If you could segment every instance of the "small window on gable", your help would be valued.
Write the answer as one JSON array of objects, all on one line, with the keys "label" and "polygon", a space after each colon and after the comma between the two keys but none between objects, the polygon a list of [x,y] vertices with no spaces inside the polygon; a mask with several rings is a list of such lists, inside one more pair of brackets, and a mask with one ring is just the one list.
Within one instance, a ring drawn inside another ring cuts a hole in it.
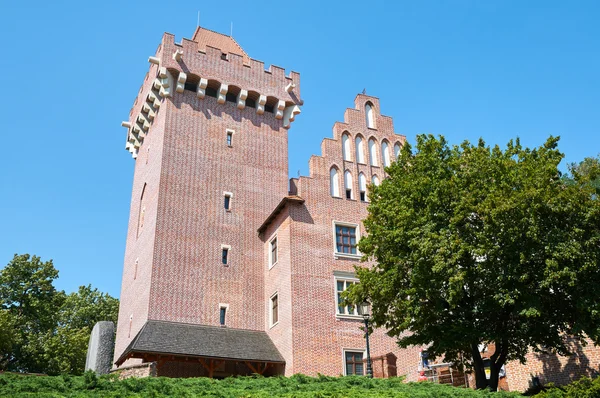
[{"label": "small window on gable", "polygon": [[226,132],[226,144],[230,147],[232,146],[232,142],[234,131],[235,130],[227,129]]},{"label": "small window on gable", "polygon": [[357,136],[355,140],[356,161],[358,163],[365,163],[363,138],[359,136]]},{"label": "small window on gable", "polygon": [[224,208],[226,211],[230,211],[231,209],[232,193],[230,192],[224,192]]},{"label": "small window on gable", "polygon": [[389,167],[390,165],[390,157],[389,146],[387,142],[388,141],[383,141],[382,144],[382,158],[384,167]]},{"label": "small window on gable", "polygon": [[337,168],[333,167],[332,167],[330,171],[330,193],[332,197],[340,197],[339,182],[339,174]]},{"label": "small window on gable", "polygon": [[372,104],[368,101],[365,106],[366,124],[368,128],[376,129],[375,128],[374,117],[374,113]]},{"label": "small window on gable", "polygon": [[269,266],[270,268],[274,266],[277,263],[278,259],[278,243],[277,236],[275,236],[269,243]]},{"label": "small window on gable", "polygon": [[352,175],[350,171],[346,171],[344,175],[345,189],[346,195],[346,199],[354,199],[353,191],[352,186],[353,188],[353,180]]},{"label": "small window on gable", "polygon": [[362,202],[366,202],[366,179],[365,175],[361,172],[359,175],[359,183],[360,199]]},{"label": "small window on gable", "polygon": [[376,141],[372,138],[370,138],[368,143],[369,151],[370,165],[373,166],[378,166],[377,151],[376,145],[377,147]]},{"label": "small window on gable", "polygon": [[343,159],[346,161],[352,161],[351,157],[350,140],[349,135],[345,132],[342,136],[342,145]]},{"label": "small window on gable", "polygon": [[270,304],[270,326],[275,326],[278,322],[278,295],[276,292],[272,297],[271,295]]},{"label": "small window on gable", "polygon": [[229,254],[231,247],[227,245],[223,245],[221,246],[222,254],[222,264],[225,265],[229,265],[230,260],[229,258]]}]

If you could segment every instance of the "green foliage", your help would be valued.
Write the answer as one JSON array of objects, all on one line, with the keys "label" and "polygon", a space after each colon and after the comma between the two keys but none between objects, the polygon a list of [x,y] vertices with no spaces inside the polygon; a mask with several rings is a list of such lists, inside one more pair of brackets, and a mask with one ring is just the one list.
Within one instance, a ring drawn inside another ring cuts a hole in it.
[{"label": "green foliage", "polygon": [[164,397],[172,396],[181,397],[205,396],[210,397],[254,397],[258,398],[289,397],[303,398],[314,397],[331,397],[368,398],[372,397],[425,398],[473,398],[492,397],[499,398],[520,396],[513,393],[494,393],[427,383],[404,383],[403,378],[381,379],[370,379],[358,376],[338,377],[319,376],[315,378],[302,375],[296,375],[288,378],[282,377],[240,377],[217,380],[205,378],[176,379],[166,378],[132,378],[119,380],[113,375],[97,377],[89,372],[83,376],[29,377],[10,375],[0,375],[0,396],[23,397],[31,396],[44,397]]},{"label": "green foliage", "polygon": [[586,179],[577,177],[567,184],[557,168],[564,155],[557,150],[557,138],[549,138],[543,146],[533,149],[523,148],[518,141],[509,143],[505,149],[487,147],[481,139],[477,145],[467,143],[452,147],[442,138],[422,135],[417,138],[416,152],[406,144],[398,160],[387,169],[389,176],[379,187],[371,187],[369,217],[364,221],[367,236],[360,240],[359,247],[365,258],[375,260],[374,268],[357,268],[360,284],[350,291],[350,299],[358,303],[366,298],[371,302],[374,325],[388,328],[390,335],[398,337],[400,346],[427,345],[431,357],[444,356],[446,360],[474,367],[479,388],[487,387],[478,344],[495,343],[496,351],[492,357],[491,389],[497,386],[497,373],[506,361],[514,359],[524,361],[529,349],[552,348],[563,354],[568,352],[563,340],[565,334],[581,336],[585,333],[596,342],[600,342],[600,238],[600,201],[595,200],[595,190]]},{"label": "green foliage", "polygon": [[573,184],[576,180],[580,183],[588,184],[596,190],[596,195],[600,195],[600,155],[597,157],[588,157],[579,163],[573,163],[569,164],[569,168],[570,174],[564,176],[564,178],[567,182]]},{"label": "green foliage", "polygon": [[600,378],[592,379],[585,377],[562,387],[557,387],[551,386],[545,390],[534,396],[537,398],[600,398]]},{"label": "green foliage", "polygon": [[116,321],[118,313],[118,300],[89,286],[81,286],[78,291],[68,295],[55,289],[53,282],[58,276],[58,271],[54,268],[52,261],[42,262],[38,256],[16,255],[4,269],[0,270],[0,370],[36,373],[58,374],[62,373],[81,374],[84,368],[88,341],[93,325],[100,320]]}]

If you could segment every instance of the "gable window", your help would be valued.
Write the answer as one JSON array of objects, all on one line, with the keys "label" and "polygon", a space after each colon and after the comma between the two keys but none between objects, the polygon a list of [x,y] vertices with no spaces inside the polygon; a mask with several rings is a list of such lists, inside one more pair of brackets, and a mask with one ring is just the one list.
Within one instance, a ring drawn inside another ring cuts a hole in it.
[{"label": "gable window", "polygon": [[360,306],[352,305],[342,306],[342,293],[347,289],[354,284],[358,283],[358,280],[354,279],[347,278],[337,278],[337,276],[335,280],[336,284],[336,315],[349,316],[361,316]]},{"label": "gable window", "polygon": [[332,167],[330,171],[330,193],[332,197],[340,197],[339,184],[339,177],[337,168],[333,167]]},{"label": "gable window", "polygon": [[278,294],[276,293],[271,297],[270,302],[270,325],[273,326],[277,324],[278,322]]},{"label": "gable window", "polygon": [[361,172],[359,175],[359,184],[360,200],[364,202],[366,202],[366,179],[365,175]]},{"label": "gable window", "polygon": [[355,140],[355,144],[356,158],[357,163],[365,163],[364,154],[364,147],[363,143],[364,141],[362,137],[358,136],[357,136]]},{"label": "gable window", "polygon": [[344,175],[345,190],[346,194],[346,199],[354,199],[352,188],[353,184],[352,173],[351,175],[350,171],[346,171]]},{"label": "gable window", "polygon": [[269,264],[270,268],[274,266],[277,263],[278,259],[277,237],[274,237],[270,242],[269,247],[270,245],[269,260]]},{"label": "gable window", "polygon": [[345,351],[344,353],[345,371],[345,375],[364,375],[364,364],[363,360],[364,352],[360,351]]},{"label": "gable window", "polygon": [[342,145],[343,159],[346,161],[352,161],[351,157],[350,140],[349,135],[345,132],[342,136]]},{"label": "gable window", "polygon": [[231,204],[232,196],[233,196],[231,192],[224,192],[224,208],[226,211],[230,211],[231,209]]},{"label": "gable window", "polygon": [[382,144],[382,156],[383,164],[385,167],[389,167],[390,165],[390,159],[389,146],[387,142],[388,141],[383,141]]},{"label": "gable window", "polygon": [[373,166],[378,166],[376,143],[376,141],[372,138],[370,138],[368,143],[369,151],[370,165]]},{"label": "gable window", "polygon": [[368,128],[372,128],[375,129],[374,116],[373,108],[372,104],[368,102],[365,106],[366,124]]},{"label": "gable window", "polygon": [[226,142],[227,146],[232,147],[232,142],[234,131],[234,130],[227,129],[226,132]]},{"label": "gable window", "polygon": [[231,248],[230,246],[226,245],[221,245],[222,253],[222,264],[225,265],[229,265],[229,252]]},{"label": "gable window", "polygon": [[335,230],[335,254],[338,254],[354,256],[358,256],[357,245],[358,228],[356,224],[347,224],[334,222]]}]

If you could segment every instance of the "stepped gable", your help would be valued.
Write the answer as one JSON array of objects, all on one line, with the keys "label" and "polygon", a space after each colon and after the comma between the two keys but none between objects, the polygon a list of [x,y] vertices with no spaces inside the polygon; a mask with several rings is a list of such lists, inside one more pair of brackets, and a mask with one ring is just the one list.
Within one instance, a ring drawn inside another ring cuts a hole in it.
[{"label": "stepped gable", "polygon": [[242,48],[232,37],[204,28],[198,26],[193,36],[192,41],[197,42],[199,51],[206,52],[206,48],[209,46],[215,48],[221,49],[223,53],[231,53],[243,56],[243,64],[249,64],[250,59],[246,52]]}]

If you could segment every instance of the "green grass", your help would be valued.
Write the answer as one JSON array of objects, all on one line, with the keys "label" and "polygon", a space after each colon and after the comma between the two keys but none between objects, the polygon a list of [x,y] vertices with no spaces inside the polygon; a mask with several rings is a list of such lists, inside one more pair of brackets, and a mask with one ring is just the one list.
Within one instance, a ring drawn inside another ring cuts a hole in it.
[{"label": "green grass", "polygon": [[504,398],[521,396],[514,393],[493,393],[428,383],[404,383],[401,378],[383,379],[370,379],[355,376],[345,377],[329,377],[321,376],[313,378],[302,375],[296,375],[288,378],[282,377],[263,378],[259,377],[240,377],[215,380],[204,378],[179,379],[163,378],[150,378],[117,380],[114,376],[97,377],[93,374],[87,373],[83,376],[22,376],[10,374],[0,375],[0,397],[186,397],[251,397],[262,398],[285,397],[338,397],[361,398],[381,397],[416,398],[470,398],[489,397]]}]

